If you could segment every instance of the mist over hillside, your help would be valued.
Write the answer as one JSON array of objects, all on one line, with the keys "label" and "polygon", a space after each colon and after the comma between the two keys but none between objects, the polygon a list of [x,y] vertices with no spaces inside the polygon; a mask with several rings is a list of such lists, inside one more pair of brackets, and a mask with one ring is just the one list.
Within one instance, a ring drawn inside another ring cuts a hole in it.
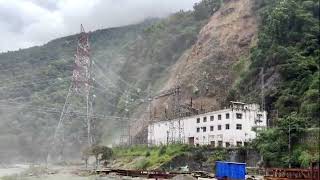
[{"label": "mist over hillside", "polygon": [[[44,161],[56,127],[58,123],[60,113],[70,84],[77,42],[77,35],[54,40],[42,46],[36,47],[0,54],[1,67],[0,71],[1,87],[1,132],[1,159],[12,160],[33,160]],[[94,114],[102,116],[122,116],[124,112],[124,99],[129,92],[131,101],[129,108],[132,114],[147,96],[146,87],[157,85],[157,81],[164,75],[185,49],[193,43],[201,26],[205,20],[201,21],[195,21],[192,12],[185,12],[181,11],[164,19],[149,19],[139,24],[110,29],[98,30],[89,34],[91,46],[91,55],[94,62],[93,71],[96,82],[94,92],[97,98],[94,103]],[[107,118],[98,119],[99,135],[104,137],[99,139],[108,145],[119,138],[119,123],[117,119]],[[69,132],[70,142],[80,135],[75,128]],[[79,106],[73,107],[71,111],[86,113],[84,108],[79,101]],[[70,144],[70,154],[78,154],[81,152],[71,153],[79,148],[79,144]],[[76,113],[73,118],[80,120]]]}]

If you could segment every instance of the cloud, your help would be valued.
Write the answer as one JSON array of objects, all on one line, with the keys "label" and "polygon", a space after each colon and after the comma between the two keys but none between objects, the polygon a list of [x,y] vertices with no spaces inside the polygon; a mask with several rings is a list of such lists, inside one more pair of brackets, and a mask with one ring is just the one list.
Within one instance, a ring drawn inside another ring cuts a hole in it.
[{"label": "cloud", "polygon": [[136,23],[148,17],[163,17],[168,15],[181,9],[191,9],[194,3],[200,0],[44,0],[0,0],[0,33],[2,37],[2,41],[0,41],[0,52],[44,44],[50,40],[64,36],[77,33],[79,30],[79,25],[84,24],[86,29],[91,31],[104,28],[126,25]]}]

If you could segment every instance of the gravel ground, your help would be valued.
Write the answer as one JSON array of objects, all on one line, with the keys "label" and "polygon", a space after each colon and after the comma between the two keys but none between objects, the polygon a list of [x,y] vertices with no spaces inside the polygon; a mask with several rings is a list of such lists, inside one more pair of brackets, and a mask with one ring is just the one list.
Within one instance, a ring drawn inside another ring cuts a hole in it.
[{"label": "gravel ground", "polygon": [[64,167],[60,166],[53,166],[48,168],[50,169],[45,172],[40,173],[31,173],[28,165],[23,165],[25,166],[17,166],[5,168],[0,168],[0,180],[4,179],[5,180],[9,178],[10,176],[10,180],[146,180],[143,178],[121,177],[116,175],[111,175],[103,177],[97,176],[96,175],[92,176],[84,176],[78,175],[74,172],[79,172],[79,169],[81,169],[81,167],[73,166]]}]

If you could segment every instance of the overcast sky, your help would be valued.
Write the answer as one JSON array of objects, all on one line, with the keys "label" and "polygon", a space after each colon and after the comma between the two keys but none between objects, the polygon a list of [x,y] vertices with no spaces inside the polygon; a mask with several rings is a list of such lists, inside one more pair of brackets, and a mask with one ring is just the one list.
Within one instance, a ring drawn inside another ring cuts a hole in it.
[{"label": "overcast sky", "polygon": [[162,17],[182,9],[192,9],[193,4],[200,0],[0,0],[0,32],[1,36],[0,47],[0,52],[4,52],[8,50],[15,50],[45,43],[56,38],[72,34],[78,33],[80,24],[84,24],[86,30],[91,31],[103,28],[125,25],[135,23],[149,17]]}]

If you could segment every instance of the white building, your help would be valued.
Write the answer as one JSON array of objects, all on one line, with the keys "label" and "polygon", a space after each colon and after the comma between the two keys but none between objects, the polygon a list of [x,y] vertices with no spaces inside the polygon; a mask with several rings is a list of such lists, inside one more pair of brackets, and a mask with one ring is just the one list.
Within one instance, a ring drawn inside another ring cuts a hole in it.
[{"label": "white building", "polygon": [[180,119],[180,125],[181,129],[179,134],[179,120],[163,121],[152,124],[148,126],[148,143],[154,145],[162,145],[175,142],[180,142],[192,145],[208,145],[226,147],[242,146],[256,137],[256,133],[255,129],[265,128],[267,125],[267,115],[266,111],[261,111],[259,105],[255,104],[247,104],[239,102],[231,102],[230,107],[222,110],[210,112],[189,117],[184,117]]}]

